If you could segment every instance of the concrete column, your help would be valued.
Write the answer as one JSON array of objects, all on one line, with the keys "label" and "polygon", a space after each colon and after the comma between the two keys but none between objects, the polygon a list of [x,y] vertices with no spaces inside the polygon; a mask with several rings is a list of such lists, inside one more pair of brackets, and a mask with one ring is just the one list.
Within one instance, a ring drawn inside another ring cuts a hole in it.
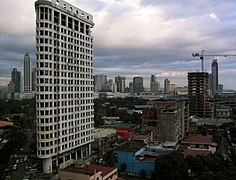
[{"label": "concrete column", "polygon": [[81,148],[81,159],[83,159],[83,145]]},{"label": "concrete column", "polygon": [[75,160],[79,159],[78,158],[77,153],[78,149],[75,153]]},{"label": "concrete column", "polygon": [[88,146],[88,155],[91,155],[91,143],[89,143]]},{"label": "concrete column", "polygon": [[43,172],[46,173],[52,173],[52,158],[46,158],[48,159],[43,159]]}]

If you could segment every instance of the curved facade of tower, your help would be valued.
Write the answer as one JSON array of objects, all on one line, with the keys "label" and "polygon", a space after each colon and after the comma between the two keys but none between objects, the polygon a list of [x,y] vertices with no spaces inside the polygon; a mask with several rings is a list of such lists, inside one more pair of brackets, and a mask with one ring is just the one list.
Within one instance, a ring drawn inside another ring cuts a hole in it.
[{"label": "curved facade of tower", "polygon": [[94,139],[93,128],[94,124],[93,83],[93,38],[91,35],[91,29],[94,25],[92,16],[78,8],[62,0],[38,0],[35,2],[36,18],[36,115],[37,149],[37,157],[43,159],[43,169],[45,173],[49,173],[60,167],[64,167],[69,164],[74,160],[79,160],[91,154],[91,143]]}]

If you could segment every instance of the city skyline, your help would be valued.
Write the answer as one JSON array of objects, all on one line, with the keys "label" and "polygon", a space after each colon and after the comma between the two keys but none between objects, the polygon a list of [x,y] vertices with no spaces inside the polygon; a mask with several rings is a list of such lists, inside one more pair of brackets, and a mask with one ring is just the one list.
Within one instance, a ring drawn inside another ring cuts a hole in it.
[{"label": "city skyline", "polygon": [[[126,77],[127,82],[131,81],[132,77],[141,75],[144,79],[144,86],[148,87],[150,79],[150,75],[154,74],[161,83],[166,77],[172,82],[180,86],[187,85],[187,73],[190,72],[200,70],[200,60],[191,56],[192,53],[199,52],[203,49],[210,53],[220,53],[235,54],[234,48],[236,41],[234,30],[236,25],[235,20],[236,5],[235,1],[230,0],[224,1],[193,1],[189,2],[185,1],[172,2],[168,1],[146,1],[136,0],[129,2],[121,0],[103,1],[99,0],[87,1],[82,0],[78,1],[72,0],[67,0],[67,2],[75,5],[94,15],[94,21],[96,25],[93,31],[94,41],[94,74],[107,74],[109,78],[113,78],[118,75]],[[2,1],[0,15],[0,61],[1,65],[0,70],[0,85],[5,85],[10,81],[11,67],[15,67],[19,70],[22,70],[23,54],[28,51],[35,67],[35,22],[34,1],[27,0],[23,2],[12,0],[9,2]],[[236,61],[235,57],[215,57],[218,59],[219,73],[219,83],[224,85],[224,89],[236,89],[234,78],[236,74]],[[205,67],[210,73],[210,64],[214,58],[206,58]],[[15,42],[21,42],[19,45]]]}]

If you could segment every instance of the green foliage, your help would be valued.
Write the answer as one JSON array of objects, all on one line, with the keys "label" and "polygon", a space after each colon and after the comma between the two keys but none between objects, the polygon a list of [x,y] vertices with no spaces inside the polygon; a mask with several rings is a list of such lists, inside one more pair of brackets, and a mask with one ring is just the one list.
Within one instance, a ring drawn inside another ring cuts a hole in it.
[{"label": "green foliage", "polygon": [[114,167],[118,162],[118,158],[117,153],[116,153],[112,150],[107,150],[103,156],[103,159],[105,163],[105,165],[112,167]]},{"label": "green foliage", "polygon": [[227,130],[227,129],[235,126],[234,123],[235,122],[228,122],[230,123],[225,123],[221,124],[219,128],[222,129]]},{"label": "green foliage", "polygon": [[[175,151],[168,155],[165,155],[156,160],[155,169],[152,175],[152,179],[158,179],[162,180],[173,179],[185,179],[206,180],[210,179],[214,180],[221,179],[233,179],[236,174],[236,167],[227,160],[225,160],[223,156],[219,153],[210,154],[206,156],[202,155],[198,155],[194,157],[190,156],[184,158],[179,152],[175,152]],[[188,175],[188,170],[191,170],[191,174]]]},{"label": "green foliage", "polygon": [[204,125],[201,129],[201,135],[206,136],[208,133],[208,128],[205,126]]},{"label": "green foliage", "polygon": [[187,166],[184,160],[183,154],[179,152],[175,151],[173,153],[166,155],[163,156],[156,160],[155,167],[155,173],[154,171],[153,179],[169,180],[176,179],[182,180],[183,179],[187,179],[188,176],[187,172],[188,172]]},{"label": "green foliage", "polygon": [[24,113],[28,116],[33,117],[35,117],[35,98],[33,99],[27,99],[19,101],[20,100],[10,100],[6,101],[4,100],[0,100],[0,107],[1,111],[0,112],[0,116],[7,114],[15,114]]},{"label": "green foliage", "polygon": [[127,167],[126,163],[122,163],[120,166],[122,167],[120,167],[122,172],[125,172],[127,168]]},{"label": "green foliage", "polygon": [[213,134],[212,138],[213,142],[215,142],[219,145],[221,143],[222,139],[221,135],[219,134],[221,133],[216,132],[218,133]]},{"label": "green foliage", "polygon": [[[3,138],[8,140],[8,142],[4,145],[2,149],[0,149],[0,165],[1,167],[5,167],[7,164],[11,156],[15,149],[22,147],[22,145],[25,141],[26,137],[24,132],[19,129],[13,128],[15,129],[12,129],[7,133],[3,135]],[[0,173],[1,175],[1,171],[0,169]]]},{"label": "green foliage", "polygon": [[145,170],[141,170],[140,173],[141,178],[144,178],[145,180],[147,173]]},{"label": "green foliage", "polygon": [[104,117],[117,116],[123,121],[129,123],[134,123],[138,124],[141,123],[141,115],[140,115],[137,113],[129,114],[128,115],[127,110],[135,108],[134,107],[134,105],[142,104],[140,105],[146,104],[146,100],[139,98],[132,98],[128,97],[130,98],[122,98],[104,99],[106,98],[99,99],[95,99],[94,102],[94,117],[95,127],[98,127],[104,124],[104,120],[101,118]]}]

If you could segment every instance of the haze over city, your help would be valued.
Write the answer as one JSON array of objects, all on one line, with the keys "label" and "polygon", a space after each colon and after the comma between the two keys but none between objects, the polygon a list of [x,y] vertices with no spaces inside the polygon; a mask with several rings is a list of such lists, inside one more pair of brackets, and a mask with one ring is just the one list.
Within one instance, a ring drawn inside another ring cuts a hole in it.
[{"label": "haze over city", "polygon": [[[94,38],[94,74],[106,74],[111,78],[120,75],[127,77],[127,82],[135,76],[142,76],[146,80],[144,85],[148,86],[151,74],[155,74],[161,83],[167,77],[171,82],[180,86],[187,85],[187,71],[193,71],[200,70],[200,63],[199,58],[195,58],[191,56],[192,53],[199,52],[203,49],[210,54],[236,54],[235,48],[236,40],[235,34],[236,24],[236,3],[232,0],[222,0],[218,1],[208,0],[189,1],[183,0],[176,2],[170,1],[134,0],[130,1],[122,0],[66,0],[70,3],[93,14],[95,26],[92,30]],[[23,1],[15,0],[1,2],[0,13],[0,85],[6,85],[10,80],[11,66],[21,70],[24,56],[28,51],[35,63],[35,22],[34,1],[28,0]],[[224,89],[236,89],[234,78],[236,74],[236,57],[217,57],[219,65],[219,83],[224,84]],[[205,69],[210,73],[210,64],[215,57],[205,59]]]}]

